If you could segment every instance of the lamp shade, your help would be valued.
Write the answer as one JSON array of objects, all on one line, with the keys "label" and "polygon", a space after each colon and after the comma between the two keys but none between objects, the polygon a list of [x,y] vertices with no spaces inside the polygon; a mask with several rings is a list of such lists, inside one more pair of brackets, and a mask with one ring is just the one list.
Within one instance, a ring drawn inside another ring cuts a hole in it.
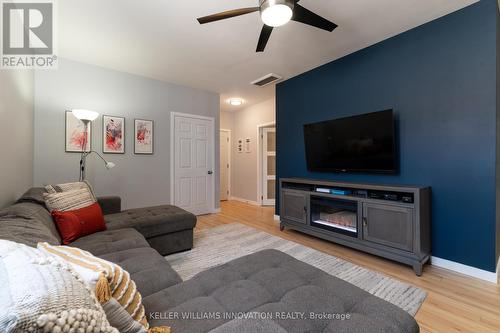
[{"label": "lamp shade", "polygon": [[115,163],[111,162],[106,162],[105,165],[108,170],[109,170],[115,167],[116,165]]},{"label": "lamp shade", "polygon": [[83,121],[93,121],[98,118],[99,114],[99,113],[94,111],[82,109],[76,109],[72,110],[73,115],[78,119],[79,119]]}]

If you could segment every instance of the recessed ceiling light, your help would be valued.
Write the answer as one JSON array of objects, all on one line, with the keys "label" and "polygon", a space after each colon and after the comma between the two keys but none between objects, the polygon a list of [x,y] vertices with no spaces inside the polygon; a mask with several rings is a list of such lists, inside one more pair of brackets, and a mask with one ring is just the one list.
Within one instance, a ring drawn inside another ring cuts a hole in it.
[{"label": "recessed ceiling light", "polygon": [[239,106],[243,104],[244,103],[243,99],[239,98],[232,98],[228,100],[228,103],[231,105],[235,106]]}]

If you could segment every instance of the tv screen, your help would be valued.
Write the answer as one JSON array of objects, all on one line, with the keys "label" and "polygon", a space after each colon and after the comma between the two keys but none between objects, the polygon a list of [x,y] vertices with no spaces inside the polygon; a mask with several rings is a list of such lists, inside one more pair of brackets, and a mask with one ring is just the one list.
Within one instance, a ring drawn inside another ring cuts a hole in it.
[{"label": "tv screen", "polygon": [[395,173],[397,169],[394,114],[392,110],[378,112],[304,125],[304,132],[307,166],[309,171],[330,172],[364,172]]}]

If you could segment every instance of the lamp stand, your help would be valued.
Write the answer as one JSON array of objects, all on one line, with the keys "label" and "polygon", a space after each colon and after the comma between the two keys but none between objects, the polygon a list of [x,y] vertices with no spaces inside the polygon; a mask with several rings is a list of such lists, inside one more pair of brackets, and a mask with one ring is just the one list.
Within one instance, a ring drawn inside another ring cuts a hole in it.
[{"label": "lamp stand", "polygon": [[82,142],[82,150],[80,162],[80,166],[79,170],[80,172],[79,181],[82,182],[85,180],[85,174],[86,160],[87,156],[91,153],[86,151],[88,140],[88,126],[90,122],[89,120],[81,120],[84,124],[84,138]]}]

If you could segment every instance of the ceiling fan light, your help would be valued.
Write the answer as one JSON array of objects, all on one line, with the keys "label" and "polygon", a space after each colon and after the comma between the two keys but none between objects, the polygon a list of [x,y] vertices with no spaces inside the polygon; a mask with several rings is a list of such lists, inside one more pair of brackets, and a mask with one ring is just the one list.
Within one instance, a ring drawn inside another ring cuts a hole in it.
[{"label": "ceiling fan light", "polygon": [[290,21],[293,15],[293,5],[290,1],[284,0],[269,0],[264,2],[261,6],[261,18],[264,23],[265,24],[272,27],[278,27],[284,25]]}]

